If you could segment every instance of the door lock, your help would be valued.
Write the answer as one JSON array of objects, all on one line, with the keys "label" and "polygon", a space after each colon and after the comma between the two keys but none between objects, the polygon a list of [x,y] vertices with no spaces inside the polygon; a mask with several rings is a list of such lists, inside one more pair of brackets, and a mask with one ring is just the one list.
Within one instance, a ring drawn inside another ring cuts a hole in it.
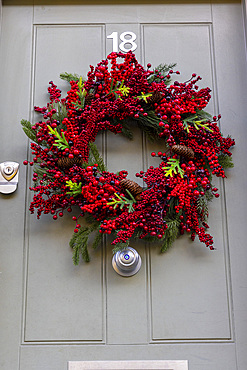
[{"label": "door lock", "polygon": [[8,194],[13,192],[17,189],[19,170],[19,164],[16,162],[7,161],[5,162],[0,163],[0,192],[6,194]]},{"label": "door lock", "polygon": [[129,247],[123,250],[122,250],[115,253],[112,259],[112,265],[114,270],[120,275],[126,277],[132,276],[136,274],[139,270],[141,267],[141,258],[137,251],[133,248]]}]

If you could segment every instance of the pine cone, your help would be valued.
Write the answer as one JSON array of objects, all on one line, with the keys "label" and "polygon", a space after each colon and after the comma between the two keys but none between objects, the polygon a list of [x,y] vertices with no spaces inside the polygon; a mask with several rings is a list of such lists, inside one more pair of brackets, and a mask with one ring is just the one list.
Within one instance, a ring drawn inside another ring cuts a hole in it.
[{"label": "pine cone", "polygon": [[186,146],[180,145],[173,145],[171,149],[174,153],[182,156],[186,158],[187,159],[193,159],[194,157],[194,153],[193,149],[190,148]]},{"label": "pine cone", "polygon": [[159,91],[155,91],[149,99],[150,100],[148,100],[150,104],[159,103],[164,97]]},{"label": "pine cone", "polygon": [[77,166],[81,166],[83,161],[82,158],[74,157],[75,158],[62,157],[60,158],[59,158],[57,163],[59,168],[69,168],[76,164]]},{"label": "pine cone", "polygon": [[94,94],[92,93],[90,93],[86,95],[85,100],[85,105],[90,105],[94,96]]},{"label": "pine cone", "polygon": [[141,199],[141,194],[143,190],[144,189],[135,182],[131,180],[127,179],[123,179],[120,181],[120,185],[121,185],[123,189],[127,189],[133,196],[137,201]]}]

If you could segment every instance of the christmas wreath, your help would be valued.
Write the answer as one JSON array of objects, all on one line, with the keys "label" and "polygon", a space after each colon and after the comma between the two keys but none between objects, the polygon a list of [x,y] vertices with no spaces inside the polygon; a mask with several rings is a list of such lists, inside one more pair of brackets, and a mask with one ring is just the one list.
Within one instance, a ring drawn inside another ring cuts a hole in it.
[{"label": "christmas wreath", "polygon": [[[193,241],[198,234],[199,240],[213,250],[213,237],[207,232],[208,202],[214,197],[219,197],[218,189],[211,184],[212,175],[225,178],[224,168],[233,166],[230,149],[235,143],[230,137],[224,138],[217,125],[220,115],[213,117],[204,110],[211,97],[209,88],[199,89],[197,84],[201,77],[195,74],[186,82],[171,81],[171,75],[180,73],[173,70],[171,65],[161,65],[152,71],[149,63],[146,68],[139,64],[132,52],[125,53],[112,53],[95,67],[91,66],[85,81],[80,76],[64,73],[60,77],[70,82],[70,88],[65,98],[61,98],[61,92],[51,80],[48,90],[51,99],[44,108],[34,107],[44,118],[33,125],[28,121],[22,119],[23,130],[32,141],[31,146],[33,161],[24,161],[25,165],[34,165],[33,186],[29,188],[35,193],[30,206],[31,214],[37,209],[37,217],[50,213],[55,220],[63,216],[65,211],[75,213],[72,217],[76,224],[70,245],[73,249],[73,262],[78,265],[81,254],[84,261],[89,261],[88,242],[91,233],[95,233],[93,244],[95,248],[100,244],[104,234],[114,234],[113,246],[115,251],[128,245],[131,238],[135,237],[150,241],[160,241],[162,252],[166,251],[180,234],[189,233]],[[98,132],[106,130],[132,138],[131,126],[137,124],[150,140],[159,140],[161,150],[157,153],[152,152],[151,156],[160,158],[159,167],[150,166],[147,170],[136,173],[136,177],[143,180],[143,187],[127,177],[128,173],[125,169],[117,173],[108,171],[95,143]],[[87,223],[82,225],[80,219],[85,216]],[[80,209],[76,214],[75,207]]]}]

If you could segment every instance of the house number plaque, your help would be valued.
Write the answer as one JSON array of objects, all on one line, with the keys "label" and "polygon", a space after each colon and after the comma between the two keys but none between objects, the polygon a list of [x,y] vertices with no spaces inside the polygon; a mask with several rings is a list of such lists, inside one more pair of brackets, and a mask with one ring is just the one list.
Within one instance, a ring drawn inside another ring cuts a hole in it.
[{"label": "house number plaque", "polygon": [[90,369],[95,370],[95,369],[100,370],[126,370],[130,369],[135,370],[143,369],[150,370],[152,369],[157,370],[159,369],[164,370],[188,370],[188,360],[173,360],[169,361],[169,360],[165,361],[161,360],[155,360],[151,361],[68,361],[68,370],[86,370]]},{"label": "house number plaque", "polygon": [[[118,32],[112,32],[109,36],[108,34],[107,39],[112,39],[112,50],[113,52],[117,52],[120,50],[119,49],[123,52],[134,51],[137,49],[137,45],[135,42],[136,38],[136,34],[135,33],[130,31],[126,31],[126,32],[121,33],[119,37],[122,42],[120,44],[119,41],[118,36]],[[128,45],[132,46],[130,48],[126,48],[127,44]]]}]

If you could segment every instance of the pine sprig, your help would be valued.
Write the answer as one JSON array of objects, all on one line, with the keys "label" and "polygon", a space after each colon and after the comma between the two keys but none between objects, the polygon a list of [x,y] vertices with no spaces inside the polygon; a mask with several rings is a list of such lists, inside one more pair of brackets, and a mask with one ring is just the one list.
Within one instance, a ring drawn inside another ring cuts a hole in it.
[{"label": "pine sprig", "polygon": [[139,113],[139,117],[134,119],[136,120],[138,125],[145,134],[150,141],[153,142],[159,138],[159,134],[161,131],[159,124],[160,120],[152,109],[145,112],[149,115],[145,116]]},{"label": "pine sprig", "polygon": [[67,117],[67,113],[66,104],[61,102],[57,102],[53,101],[53,102],[49,104],[49,106],[48,110],[50,111],[54,109],[56,110],[56,114],[55,112],[52,116],[52,119],[57,120],[60,124],[58,127],[57,126],[59,133],[62,128],[65,128],[65,125],[62,124],[63,120]]},{"label": "pine sprig", "polygon": [[[160,80],[159,74],[164,77],[168,74],[168,72],[176,66],[176,63],[172,63],[170,64],[159,64],[153,71],[155,72],[148,78],[148,82],[151,83],[155,81],[161,81],[161,78]],[[169,84],[171,80],[172,79],[166,79],[162,81],[165,81],[166,84]]]},{"label": "pine sprig", "polygon": [[133,140],[133,134],[131,130],[130,129],[130,128],[126,122],[124,121],[122,125],[122,129],[121,134],[130,140]]},{"label": "pine sprig", "polygon": [[163,237],[162,240],[161,252],[163,253],[167,251],[178,237],[180,222],[178,215],[177,217],[173,219],[169,218],[165,218],[165,220],[167,224],[167,228]]},{"label": "pine sprig", "polygon": [[74,74],[65,72],[63,73],[61,73],[60,76],[61,79],[67,81],[67,82],[74,81],[78,81],[80,77],[78,74]]},{"label": "pine sprig", "polygon": [[95,143],[91,142],[89,142],[90,154],[89,160],[88,163],[90,163],[92,165],[96,163],[97,165],[98,163],[98,168],[99,172],[103,172],[108,170],[107,169],[103,159],[99,152]]},{"label": "pine sprig", "polygon": [[44,173],[46,176],[46,178],[53,179],[54,179],[54,175],[49,173],[47,170],[48,169],[44,167],[44,168],[41,167],[36,165],[35,167],[34,165],[34,172],[38,174],[37,175],[41,178],[41,177],[43,178]]},{"label": "pine sprig", "polygon": [[79,92],[78,90],[76,93],[78,96],[80,100],[80,103],[76,102],[72,102],[73,105],[77,108],[84,108],[85,104],[85,98],[87,94],[87,92],[84,87],[84,83],[81,76],[79,78],[78,84],[77,82]]},{"label": "pine sprig", "polygon": [[200,196],[197,200],[196,205],[197,209],[197,213],[201,216],[201,221],[203,221],[207,222],[208,214],[208,202],[205,196],[204,194],[204,196]]},{"label": "pine sprig", "polygon": [[233,168],[234,166],[234,164],[231,156],[229,156],[226,154],[220,154],[218,157],[219,164],[225,169],[228,168]]},{"label": "pine sprig", "polygon": [[102,242],[103,238],[103,234],[98,232],[95,237],[93,242],[92,247],[94,249],[98,248],[98,247]]},{"label": "pine sprig", "polygon": [[90,234],[94,231],[99,227],[99,223],[94,223],[91,227],[85,226],[79,229],[78,233],[74,233],[71,239],[69,244],[70,246],[73,250],[73,256],[72,258],[75,265],[78,265],[80,260],[80,255],[85,262],[89,262],[90,258],[88,250],[88,246],[89,238]]},{"label": "pine sprig", "polygon": [[[130,242],[128,239],[126,243],[120,243],[116,244],[112,250],[113,254],[117,253],[118,252],[128,248],[130,243]],[[117,234],[117,231],[116,232]]]},{"label": "pine sprig", "polygon": [[32,124],[28,121],[23,119],[22,118],[21,123],[23,130],[29,139],[30,139],[36,143],[39,144],[36,137],[36,133],[35,130],[32,129]]}]

